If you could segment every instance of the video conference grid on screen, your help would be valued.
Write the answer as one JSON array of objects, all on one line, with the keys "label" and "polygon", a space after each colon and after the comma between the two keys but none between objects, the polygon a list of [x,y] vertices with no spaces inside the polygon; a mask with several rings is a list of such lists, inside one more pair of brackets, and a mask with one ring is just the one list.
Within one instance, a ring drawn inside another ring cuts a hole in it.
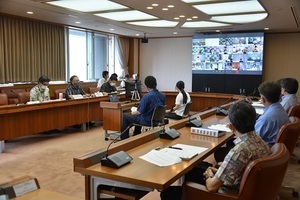
[{"label": "video conference grid on screen", "polygon": [[193,37],[192,42],[192,70],[193,74],[230,74],[253,75],[261,75],[263,68],[263,57],[264,35],[263,33],[239,33],[237,34],[228,34],[206,35],[197,35]]}]

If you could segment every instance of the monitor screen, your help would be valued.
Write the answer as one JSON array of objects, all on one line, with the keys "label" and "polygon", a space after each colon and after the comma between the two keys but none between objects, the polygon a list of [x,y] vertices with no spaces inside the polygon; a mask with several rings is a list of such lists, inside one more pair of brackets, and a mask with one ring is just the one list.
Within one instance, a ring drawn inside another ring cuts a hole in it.
[{"label": "monitor screen", "polygon": [[197,35],[193,37],[192,42],[192,74],[231,74],[258,75],[262,75],[263,65],[263,57],[264,37],[264,33],[260,32],[261,33],[237,33],[223,34],[201,35]]},{"label": "monitor screen", "polygon": [[126,81],[125,84],[126,98],[132,98],[132,95],[134,91],[138,91],[137,92],[139,95],[141,99],[142,92],[141,85],[142,85],[140,80],[135,80],[137,81]]}]

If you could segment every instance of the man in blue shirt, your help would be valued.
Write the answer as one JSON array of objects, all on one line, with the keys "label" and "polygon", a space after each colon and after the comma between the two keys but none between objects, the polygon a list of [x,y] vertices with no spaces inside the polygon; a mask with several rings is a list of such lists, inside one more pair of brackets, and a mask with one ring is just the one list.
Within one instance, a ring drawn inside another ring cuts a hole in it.
[{"label": "man in blue shirt", "polygon": [[261,98],[262,103],[265,107],[264,112],[257,120],[255,126],[255,130],[256,134],[260,136],[270,147],[275,143],[276,137],[282,125],[290,122],[287,113],[279,102],[280,98],[281,91],[281,87],[278,83],[270,82],[266,82],[261,84],[258,88]]},{"label": "man in blue shirt", "polygon": [[[151,120],[153,112],[156,107],[161,107],[165,105],[165,101],[166,99],[165,95],[160,92],[156,89],[157,85],[157,83],[155,77],[151,76],[147,76],[144,82],[149,92],[142,97],[139,105],[137,109],[137,111],[134,111],[130,114],[124,114],[123,116],[122,127],[122,132],[125,131],[120,137],[122,138],[120,139],[125,139],[129,137],[129,130],[128,126],[132,125],[133,123],[142,125],[146,126],[150,126],[151,124]],[[141,126],[135,126],[134,135],[140,134],[141,132]]]}]

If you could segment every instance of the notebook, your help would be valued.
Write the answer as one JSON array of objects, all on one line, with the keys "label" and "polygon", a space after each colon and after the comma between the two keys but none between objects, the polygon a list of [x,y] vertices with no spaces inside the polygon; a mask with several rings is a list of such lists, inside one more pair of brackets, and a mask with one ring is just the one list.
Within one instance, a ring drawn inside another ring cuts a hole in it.
[{"label": "notebook", "polygon": [[112,94],[108,94],[109,100],[111,102],[119,102],[120,101],[118,96],[117,93],[110,93]]}]

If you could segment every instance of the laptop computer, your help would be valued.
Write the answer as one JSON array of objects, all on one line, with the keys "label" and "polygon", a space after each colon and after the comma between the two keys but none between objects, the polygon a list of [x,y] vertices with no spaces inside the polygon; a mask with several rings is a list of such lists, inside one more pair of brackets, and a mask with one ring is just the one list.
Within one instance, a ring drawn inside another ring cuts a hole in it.
[{"label": "laptop computer", "polygon": [[109,101],[112,102],[120,102],[119,98],[117,93],[110,93],[112,94],[108,94]]}]

